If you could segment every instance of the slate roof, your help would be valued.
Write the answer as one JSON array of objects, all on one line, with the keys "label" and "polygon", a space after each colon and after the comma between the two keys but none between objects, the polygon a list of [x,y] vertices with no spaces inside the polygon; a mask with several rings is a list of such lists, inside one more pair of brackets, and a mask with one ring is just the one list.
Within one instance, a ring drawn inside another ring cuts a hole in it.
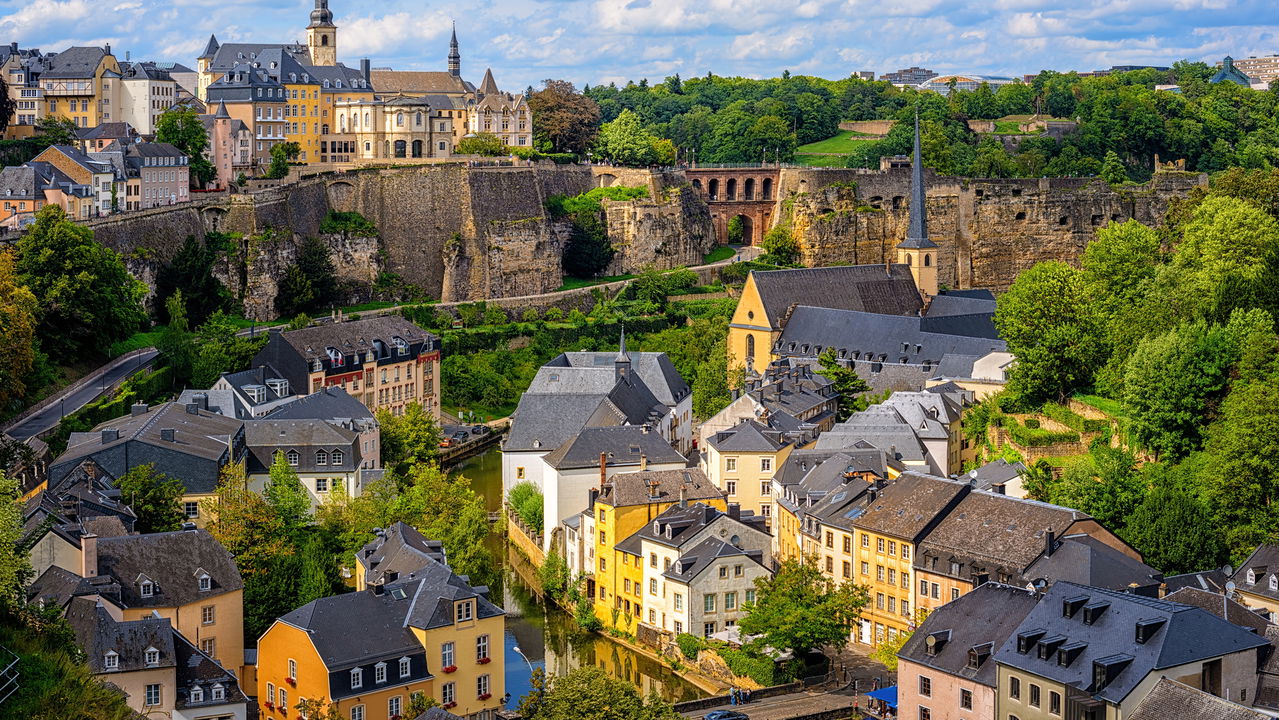
[{"label": "slate roof", "polygon": [[78,46],[69,48],[63,51],[45,56],[48,60],[49,66],[41,75],[42,79],[87,79],[93,77],[106,52],[103,48]]},{"label": "slate roof", "polygon": [[384,530],[378,530],[378,536],[356,553],[356,559],[365,569],[365,584],[377,584],[392,575],[404,577],[434,562],[447,564],[446,554],[441,542],[427,539],[417,529],[398,521]]},{"label": "slate roof", "polygon": [[[176,692],[175,705],[178,709],[214,707],[247,702],[247,698],[242,691],[235,676],[213,659],[198,649],[181,634],[173,631],[174,643],[177,662]],[[223,699],[215,700],[212,695],[212,688],[218,684],[222,685],[225,694]],[[192,691],[196,687],[201,687],[203,700],[196,702],[191,701]]]},{"label": "slate roof", "polygon": [[[900,659],[938,670],[952,676],[979,683],[992,688],[996,686],[997,668],[993,658],[994,652],[1005,644],[1042,596],[1014,586],[996,583],[986,583],[955,600],[931,611],[928,617],[897,652]],[[976,668],[970,666],[970,653],[975,649],[979,662]],[[935,652],[930,654],[927,642],[928,636],[935,636]]]},{"label": "slate roof", "polygon": [[981,572],[993,578],[1001,571],[1013,576],[1019,585],[1022,581],[1022,575],[1046,550],[1046,530],[1061,536],[1075,523],[1092,519],[1088,514],[1067,508],[983,491],[974,490],[966,495],[944,519],[920,542],[915,558],[916,568],[952,577],[950,565],[952,560],[960,563],[959,579],[970,580],[974,573]]},{"label": "slate roof", "polygon": [[465,94],[475,91],[475,87],[460,78],[443,71],[400,71],[375,69],[371,71],[372,85],[381,92],[399,92],[417,94]]},{"label": "slate roof", "polygon": [[407,578],[363,591],[342,594],[318,599],[282,616],[279,621],[307,631],[317,651],[330,672],[381,659],[396,658],[409,654],[424,652],[411,628],[429,629],[453,623],[453,602],[470,598],[476,600],[476,618],[481,619],[504,615],[503,611],[486,598],[487,588],[473,588],[441,563],[430,563]]},{"label": "slate roof", "polygon": [[799,495],[820,495],[845,484],[850,473],[868,473],[881,478],[888,478],[888,461],[885,452],[868,444],[864,446],[842,449],[799,449],[791,452],[774,474],[773,481],[787,489],[797,485],[793,491]]},{"label": "slate roof", "polygon": [[[1265,639],[1196,607],[1062,581],[1054,585],[1018,628],[1017,633],[1043,633],[1035,640],[1062,637],[1062,645],[1084,644],[1078,656],[1068,665],[1059,664],[1056,651],[1043,660],[1034,649],[1021,654],[1015,636],[996,652],[995,659],[999,663],[1067,685],[1113,704],[1121,703],[1146,676],[1158,670],[1267,646]],[[1113,663],[1116,673],[1103,688],[1093,687],[1093,664],[1098,662]],[[1161,621],[1144,644],[1133,642],[1138,621]],[[1064,614],[1065,601],[1078,599],[1079,608],[1069,618]],[[1094,614],[1091,624],[1084,623],[1083,618]]]},{"label": "slate roof", "polygon": [[281,333],[281,338],[290,345],[305,359],[327,359],[326,348],[331,346],[344,353],[358,352],[362,354],[375,349],[374,342],[379,340],[389,346],[394,337],[399,337],[411,344],[433,338],[438,346],[438,338],[404,318],[395,316],[381,316],[349,322],[324,324]]},{"label": "slate roof", "polygon": [[1026,577],[1033,582],[1049,584],[1066,580],[1096,587],[1118,590],[1129,590],[1143,594],[1155,595],[1162,580],[1162,574],[1150,566],[1136,560],[1093,537],[1086,535],[1072,535],[1061,539],[1054,553],[1041,557],[1026,570]]},{"label": "slate roof", "polygon": [[463,720],[460,716],[455,715],[438,706],[429,709],[412,720]]},{"label": "slate roof", "polygon": [[938,365],[945,355],[966,355],[983,356],[991,352],[1006,350],[1006,343],[994,337],[989,316],[955,316],[936,318],[902,316],[808,306],[797,306],[788,318],[774,349],[780,355],[817,356],[825,349],[834,348],[841,359],[912,365]]},{"label": "slate roof", "polygon": [[844,266],[764,271],[755,271],[751,273],[771,327],[778,330],[789,308],[794,305],[847,310],[886,315],[916,316],[924,304],[907,265],[885,265]]},{"label": "slate roof", "polygon": [[[67,608],[67,619],[76,637],[77,643],[84,652],[91,672],[98,674],[136,671],[151,668],[172,668],[177,666],[174,632],[167,618],[150,618],[121,622],[115,621],[106,609],[91,598],[76,598]],[[149,667],[145,661],[145,651],[151,647],[159,651],[159,662]],[[108,670],[105,666],[105,657],[108,652],[115,652],[118,656],[118,669]]]},{"label": "slate roof", "polygon": [[635,426],[614,427],[587,427],[543,458],[548,465],[558,470],[592,467],[598,467],[600,453],[606,453],[608,467],[638,465],[643,455],[650,465],[670,463],[685,463],[686,459],[681,455],[658,433]]},{"label": "slate roof", "polygon": [[38,191],[42,200],[44,194],[37,189],[37,175],[36,168],[30,165],[7,166],[0,170],[0,196],[7,200],[34,200]]},{"label": "slate roof", "polygon": [[604,404],[612,405],[599,395],[587,394],[539,394],[525,393],[521,397],[512,421],[510,431],[503,442],[503,450],[507,452],[520,451],[537,451],[548,452],[561,446],[575,435],[593,418],[601,425],[619,425],[623,420],[620,412],[598,412]]},{"label": "slate roof", "polygon": [[90,128],[82,128],[77,131],[78,138],[85,140],[94,140],[107,138],[133,141],[140,135],[128,122],[106,122]]},{"label": "slate roof", "polygon": [[246,419],[251,416],[249,411],[237,394],[232,390],[220,390],[184,389],[175,402],[183,406],[193,403],[199,404],[203,401],[207,406],[209,411],[229,418]]},{"label": "slate roof", "polygon": [[1268,628],[1272,627],[1266,617],[1222,594],[1191,587],[1184,587],[1164,596],[1164,600],[1195,606],[1203,609],[1236,625],[1252,630],[1264,636]]},{"label": "slate roof", "polygon": [[[359,467],[361,458],[358,433],[341,426],[322,420],[298,420],[267,418],[245,421],[246,444],[249,449],[247,467],[249,473],[265,473],[274,461],[275,452],[287,448],[301,448],[299,463],[295,468],[297,472],[351,472]],[[310,449],[339,450],[344,452],[341,464],[334,464],[331,459],[323,466],[317,466],[314,451]]]},{"label": "slate roof", "polygon": [[938,295],[931,298],[924,316],[930,318],[937,318],[964,315],[993,315],[996,308],[996,302],[993,297],[985,298],[959,294],[953,294],[949,291],[943,291]]},{"label": "slate roof", "polygon": [[1019,477],[1023,476],[1027,471],[1025,465],[1019,461],[1011,463],[1001,458],[969,471],[963,476],[977,490],[988,490],[997,486],[1003,486]]},{"label": "slate roof", "polygon": [[719,432],[709,438],[707,442],[719,452],[777,452],[788,445],[782,434],[752,419],[745,419],[736,426]]},{"label": "slate roof", "polygon": [[[650,392],[663,404],[671,407],[690,394],[691,389],[664,352],[628,352],[634,375],[638,375]],[[561,378],[559,387],[569,387],[570,383],[581,383],[576,391],[587,392],[600,392],[603,386],[611,387],[617,357],[616,353],[576,351],[561,354],[546,364],[543,368],[562,368],[589,369],[595,371],[589,375],[560,371]],[[540,372],[529,390],[536,392],[552,392],[549,379]],[[607,375],[608,380],[600,380]]]},{"label": "slate roof", "polygon": [[[122,607],[133,608],[181,606],[242,589],[243,583],[234,559],[228,551],[205,530],[183,530],[179,531],[98,539],[98,573],[116,580],[121,586],[120,600]],[[140,582],[145,576],[158,586],[153,597],[145,598],[140,595]],[[199,591],[198,573],[201,569],[211,577],[211,591]]]},{"label": "slate roof", "polygon": [[843,423],[838,424],[818,437],[815,448],[825,450],[855,447],[859,443],[865,443],[888,453],[888,459],[906,462],[925,462],[929,456],[921,440],[920,434],[904,420],[895,408],[876,405],[855,414]]},{"label": "slate roof", "polygon": [[877,497],[869,502],[865,512],[852,520],[855,527],[877,533],[906,539],[913,542],[929,531],[940,518],[968,493],[969,488],[967,484],[919,473],[909,472],[901,475],[893,482],[877,493]]},{"label": "slate roof", "polygon": [[[647,540],[678,549],[684,547],[709,525],[722,517],[732,518],[730,514],[703,503],[698,502],[685,505],[675,504],[663,512],[656,518],[616,545],[616,549],[635,555],[641,554],[641,542]],[[746,526],[766,534],[766,518],[748,513],[740,515],[734,519]]]},{"label": "slate roof", "polygon": [[346,421],[355,421],[359,423],[376,423],[376,418],[373,412],[341,387],[328,386],[271,411],[266,418],[273,420],[302,420],[311,419],[326,420],[346,425]]},{"label": "slate roof", "polygon": [[1231,579],[1222,568],[1211,570],[1164,577],[1164,586],[1169,594],[1183,588],[1194,588],[1218,594],[1225,594],[1225,584]]},{"label": "slate roof", "polygon": [[[1262,596],[1279,602],[1279,590],[1271,590],[1268,578],[1272,575],[1279,575],[1279,545],[1263,544],[1258,546],[1248,558],[1239,567],[1230,578],[1235,584],[1239,591]],[[1248,583],[1248,570],[1254,570],[1255,583]]]},{"label": "slate roof", "polygon": [[1221,698],[1162,676],[1129,716],[1129,720],[1168,720],[1172,718],[1200,718],[1206,720],[1271,720],[1273,716]]},{"label": "slate roof", "polygon": [[[691,502],[708,499],[723,499],[725,495],[699,468],[675,470],[631,472],[613,474],[604,485],[597,502],[616,507],[675,502],[679,499],[682,488],[684,500]],[[656,483],[655,494],[651,488],[650,483]]]},{"label": "slate roof", "polygon": [[717,560],[732,557],[742,557],[764,569],[762,562],[762,552],[758,550],[748,550],[733,545],[719,538],[707,538],[682,554],[676,562],[663,572],[663,576],[677,582],[690,584]]},{"label": "slate roof", "polygon": [[[65,609],[71,601],[79,596],[94,594],[95,586],[92,581],[57,565],[50,565],[26,590],[27,601],[45,606],[53,606]],[[109,586],[109,581],[98,583],[97,587]],[[106,595],[111,596],[110,591]]]},{"label": "slate roof", "polygon": [[28,499],[23,509],[23,542],[30,546],[47,530],[59,535],[76,547],[80,547],[80,538],[87,533],[102,536],[124,535],[132,531],[136,520],[135,512],[120,499],[120,493],[114,486],[114,479],[102,471],[89,459],[49,487]]}]

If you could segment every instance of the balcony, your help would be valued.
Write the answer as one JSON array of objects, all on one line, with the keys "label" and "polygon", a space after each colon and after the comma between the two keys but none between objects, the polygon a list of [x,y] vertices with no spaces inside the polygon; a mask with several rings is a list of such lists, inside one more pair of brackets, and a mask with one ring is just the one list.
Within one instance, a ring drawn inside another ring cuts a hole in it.
[{"label": "balcony", "polygon": [[95,94],[92,82],[47,82],[42,89],[45,97],[78,96],[91,96]]}]

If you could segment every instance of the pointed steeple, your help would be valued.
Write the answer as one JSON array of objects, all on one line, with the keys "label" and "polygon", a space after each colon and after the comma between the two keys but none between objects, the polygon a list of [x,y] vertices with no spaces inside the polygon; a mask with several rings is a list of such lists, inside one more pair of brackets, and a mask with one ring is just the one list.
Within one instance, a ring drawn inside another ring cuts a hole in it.
[{"label": "pointed steeple", "polygon": [[222,119],[230,119],[230,116],[223,100],[219,100],[218,108],[214,117],[215,120]]},{"label": "pointed steeple", "polygon": [[220,47],[220,45],[216,39],[215,35],[211,34],[211,35],[205,49],[198,59],[212,59]]},{"label": "pointed steeple", "polygon": [[485,70],[486,71],[478,91],[484,95],[495,95],[501,93],[494,79],[491,68]]},{"label": "pointed steeple", "polygon": [[615,376],[617,380],[628,379],[630,372],[631,364],[631,360],[626,348],[626,341],[624,327],[622,328],[618,354],[615,359]]},{"label": "pointed steeple", "polygon": [[928,238],[926,214],[926,194],[923,177],[923,168],[918,110],[916,110],[914,129],[914,138],[911,193],[909,204],[910,215],[908,232],[905,239],[896,247],[901,248],[934,248],[938,246]]},{"label": "pointed steeple", "polygon": [[460,77],[460,67],[461,59],[456,32],[456,24],[453,22],[452,34],[450,44],[450,52],[448,58],[448,67],[450,75],[454,77]]}]

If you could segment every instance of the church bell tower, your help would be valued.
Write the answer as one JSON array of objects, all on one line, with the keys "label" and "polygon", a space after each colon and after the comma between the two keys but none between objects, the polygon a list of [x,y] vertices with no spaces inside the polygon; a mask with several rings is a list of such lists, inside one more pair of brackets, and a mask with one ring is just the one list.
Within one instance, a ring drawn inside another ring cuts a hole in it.
[{"label": "church bell tower", "polygon": [[337,28],[333,21],[333,16],[328,7],[328,0],[316,0],[315,7],[310,16],[310,23],[307,29],[307,38],[312,64],[316,66],[333,66],[337,64]]},{"label": "church bell tower", "polygon": [[916,114],[914,139],[911,194],[909,208],[909,226],[906,238],[897,245],[897,263],[908,265],[920,293],[925,298],[936,296],[939,290],[937,261],[939,248],[929,237],[927,228],[926,195],[923,177],[923,168],[918,114]]}]

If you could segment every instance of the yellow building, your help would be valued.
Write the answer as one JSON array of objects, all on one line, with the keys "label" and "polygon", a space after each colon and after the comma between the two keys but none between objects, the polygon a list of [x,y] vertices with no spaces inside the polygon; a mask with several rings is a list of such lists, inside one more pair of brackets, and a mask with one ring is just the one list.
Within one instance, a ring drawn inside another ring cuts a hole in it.
[{"label": "yellow building", "polygon": [[299,162],[318,162],[320,153],[321,127],[321,102],[320,84],[305,71],[295,75],[291,74],[281,78],[285,91],[285,135],[286,141],[297,143],[300,149]]},{"label": "yellow building", "polygon": [[742,509],[770,519],[773,515],[773,477],[776,470],[786,459],[798,443],[809,439],[807,434],[775,430],[755,420],[746,420],[736,426],[716,433],[707,439],[702,460],[704,470],[712,483],[726,494],[729,502],[738,503]]},{"label": "yellow building", "polygon": [[90,47],[72,47],[58,53],[45,56],[49,67],[40,73],[40,87],[44,102],[43,116],[66,118],[72,121],[77,127],[92,128],[102,123],[122,120],[122,111],[120,107],[121,69],[109,46],[104,48]]},{"label": "yellow building", "polygon": [[645,471],[612,475],[584,514],[584,542],[589,548],[583,554],[582,564],[594,575],[588,586],[593,591],[595,615],[608,627],[616,627],[632,632],[642,616],[644,567],[640,555],[616,547],[673,505],[680,502],[699,502],[727,512],[727,500],[700,470]]},{"label": "yellow building", "polygon": [[414,695],[432,696],[453,714],[484,720],[492,718],[504,693],[504,614],[481,589],[473,588],[436,558],[437,548],[410,527],[399,524],[385,531],[357,554],[357,581],[362,590],[317,600],[277,619],[258,641],[257,698],[262,718],[292,717],[300,701],[318,701],[337,710],[342,717],[360,720],[384,720],[406,716]]}]

